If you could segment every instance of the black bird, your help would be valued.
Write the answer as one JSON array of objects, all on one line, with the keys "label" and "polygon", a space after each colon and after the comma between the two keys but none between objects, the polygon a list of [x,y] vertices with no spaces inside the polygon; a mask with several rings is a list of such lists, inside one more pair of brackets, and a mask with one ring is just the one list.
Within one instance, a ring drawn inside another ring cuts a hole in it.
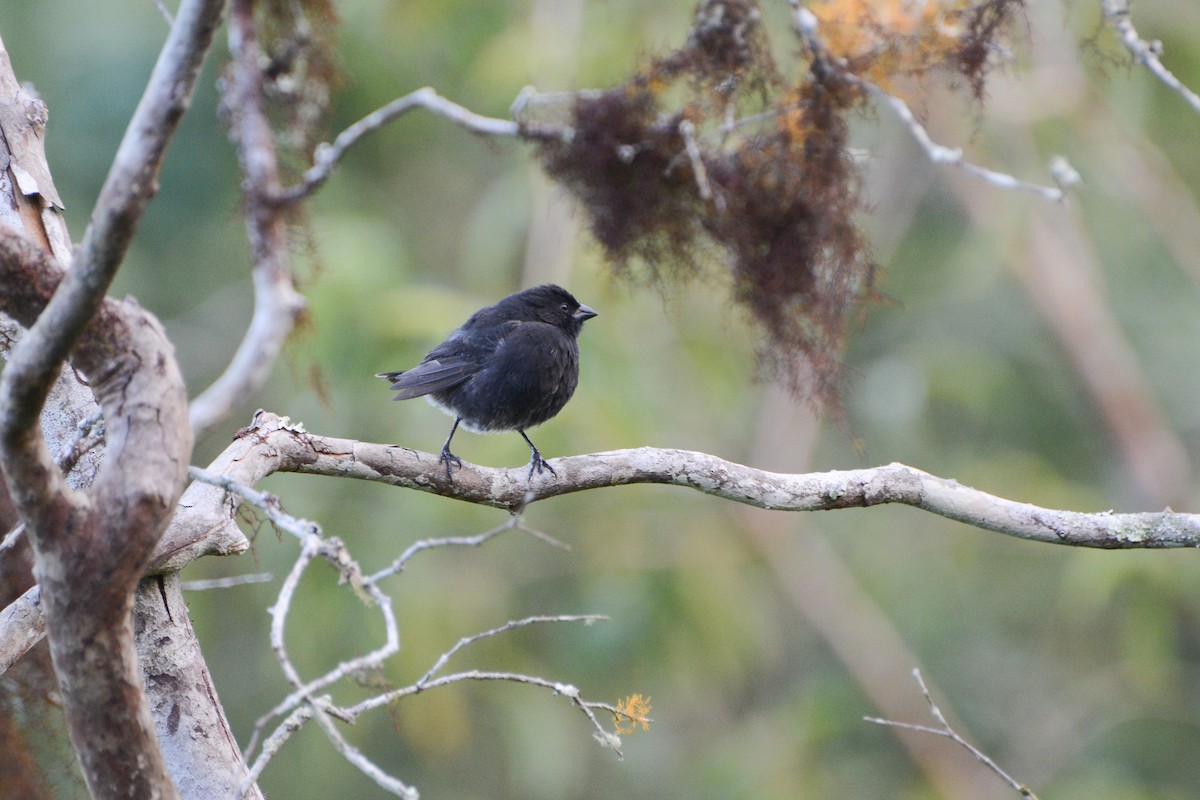
[{"label": "black bird", "polygon": [[426,395],[431,403],[456,419],[439,458],[450,480],[452,462],[461,468],[462,460],[450,452],[450,443],[460,423],[469,430],[484,432],[517,430],[531,449],[529,477],[545,469],[556,475],[524,431],[551,419],[565,406],[577,386],[579,366],[578,336],[584,322],[598,314],[558,285],[544,284],[508,296],[493,305],[479,310],[427,355],[421,364],[407,371],[385,372],[376,375],[390,382],[397,401]]}]

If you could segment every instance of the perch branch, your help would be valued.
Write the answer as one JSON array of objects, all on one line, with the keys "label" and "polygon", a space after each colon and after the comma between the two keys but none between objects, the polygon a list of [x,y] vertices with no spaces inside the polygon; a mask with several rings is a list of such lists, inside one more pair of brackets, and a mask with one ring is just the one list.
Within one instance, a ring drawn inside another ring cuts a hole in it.
[{"label": "perch branch", "polygon": [[687,487],[720,498],[772,510],[809,511],[867,507],[892,503],[908,505],[972,526],[1032,541],[1109,549],[1148,549],[1200,546],[1200,515],[1171,511],[1114,514],[1113,510],[1088,513],[1050,509],[998,497],[899,463],[864,469],[786,475],[759,470],[702,453],[649,447],[553,459],[558,477],[546,475],[529,481],[523,468],[495,469],[467,463],[448,480],[435,455],[395,446],[313,435],[298,425],[268,412],[258,412],[254,424],[240,433],[244,446],[266,461],[259,469],[354,478],[410,488],[473,503],[514,511],[542,499],[586,490],[633,484],[663,484]]},{"label": "perch branch", "polygon": [[[1200,546],[1200,515],[1172,511],[1115,513],[1111,510],[1089,513],[1050,509],[1001,498],[898,463],[865,469],[788,475],[757,470],[698,452],[644,448],[554,459],[558,479],[547,477],[530,484],[524,468],[496,469],[467,464],[448,482],[436,455],[394,446],[312,435],[286,418],[262,411],[208,470],[228,474],[243,485],[252,485],[273,472],[293,472],[359,479],[405,487],[473,503],[515,511],[537,500],[584,490],[643,483],[675,485],[760,508],[794,511],[834,510],[895,503],[909,505],[974,527],[1033,541],[1108,549],[1152,549]],[[227,501],[226,489],[197,482],[188,489],[179,503],[193,513],[176,517],[151,561],[151,574],[178,570],[202,555],[240,553],[248,546],[232,519],[239,503]],[[0,652],[8,652],[27,637],[25,617],[0,618]],[[368,587],[387,575],[396,574],[414,553],[406,552],[390,567],[364,580]],[[494,532],[515,527],[510,521]]]}]

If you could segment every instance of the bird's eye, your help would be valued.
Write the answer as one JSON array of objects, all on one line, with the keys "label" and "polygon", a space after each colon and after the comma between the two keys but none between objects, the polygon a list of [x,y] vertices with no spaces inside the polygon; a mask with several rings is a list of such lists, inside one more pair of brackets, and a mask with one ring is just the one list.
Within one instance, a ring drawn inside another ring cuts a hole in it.
[{"label": "bird's eye", "polygon": [[570,309],[569,304],[564,302],[560,305],[560,309],[564,312],[568,312],[569,314]]}]

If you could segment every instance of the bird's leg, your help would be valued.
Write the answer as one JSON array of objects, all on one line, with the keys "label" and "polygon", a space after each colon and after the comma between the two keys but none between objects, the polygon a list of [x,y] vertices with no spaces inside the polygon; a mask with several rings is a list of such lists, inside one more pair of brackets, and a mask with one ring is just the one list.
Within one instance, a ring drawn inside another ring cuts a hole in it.
[{"label": "bird's leg", "polygon": [[531,449],[531,456],[529,476],[531,480],[535,469],[540,474],[546,469],[557,478],[557,473],[542,456],[536,447],[522,429],[517,430]]},{"label": "bird's leg", "polygon": [[460,458],[451,453],[449,447],[453,437],[462,418],[457,416],[450,433],[445,442],[441,451],[439,462],[444,462],[445,466],[447,479],[452,481],[451,468],[452,462],[461,469],[462,467],[462,462]]}]

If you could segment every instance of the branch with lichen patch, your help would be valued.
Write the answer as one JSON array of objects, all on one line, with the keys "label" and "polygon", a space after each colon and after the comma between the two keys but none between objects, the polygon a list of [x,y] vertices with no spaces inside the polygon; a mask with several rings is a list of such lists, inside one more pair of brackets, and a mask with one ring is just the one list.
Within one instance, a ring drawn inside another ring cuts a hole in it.
[{"label": "branch with lichen patch", "polygon": [[860,508],[889,504],[909,505],[978,528],[1037,542],[1108,549],[1153,549],[1200,546],[1200,515],[1167,510],[1141,513],[1081,512],[1050,509],[998,497],[899,463],[864,469],[800,474],[774,473],[730,462],[706,453],[649,447],[551,459],[558,476],[542,476],[529,481],[523,468],[495,469],[467,463],[448,480],[435,455],[405,448],[315,435],[270,412],[259,412],[253,425],[242,432],[252,456],[270,462],[269,470],[353,478],[405,487],[478,504],[515,511],[543,499],[581,491],[634,484],[663,484],[689,488],[723,499],[774,510],[809,511]]},{"label": "branch with lichen patch", "polygon": [[[1126,513],[1055,510],[1009,500],[897,463],[866,469],[789,475],[758,470],[699,452],[645,448],[552,459],[559,476],[528,481],[525,468],[495,469],[466,463],[448,481],[437,455],[395,446],[313,435],[286,418],[262,411],[208,470],[250,487],[273,472],[290,472],[365,480],[414,489],[476,504],[517,511],[538,500],[586,490],[636,484],[664,484],[690,488],[712,496],[762,508],[785,511],[833,510],[891,504],[909,505],[981,529],[1038,542],[1107,549],[1152,549],[1200,547],[1200,515],[1171,511]],[[176,515],[151,561],[150,574],[178,571],[202,555],[240,553],[249,546],[233,520],[241,497],[227,503],[225,484],[193,483],[179,503],[190,512]],[[23,624],[0,619],[0,653],[26,639]],[[412,553],[406,552],[390,567],[364,580],[366,586],[399,571]],[[510,521],[494,530],[456,543],[477,544],[508,528],[530,529]],[[420,550],[439,545],[422,541]]]}]

